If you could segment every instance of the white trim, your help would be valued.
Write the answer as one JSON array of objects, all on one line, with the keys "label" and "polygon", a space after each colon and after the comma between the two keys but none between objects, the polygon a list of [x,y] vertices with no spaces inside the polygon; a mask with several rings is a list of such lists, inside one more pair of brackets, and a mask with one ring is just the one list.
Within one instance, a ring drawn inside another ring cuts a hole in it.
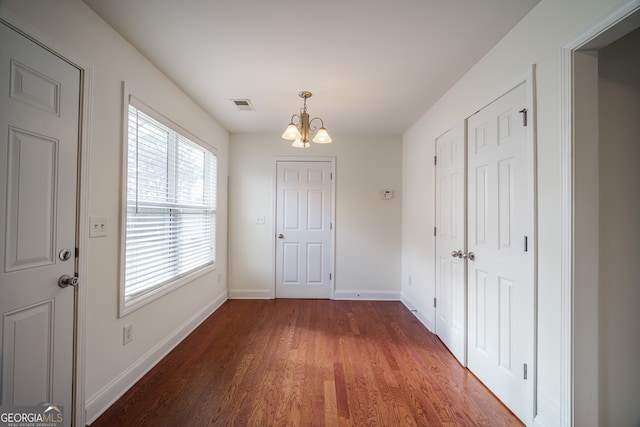
[{"label": "white trim", "polygon": [[74,426],[85,426],[85,407],[86,403],[85,380],[86,315],[88,280],[82,280],[89,277],[87,257],[89,233],[89,198],[90,180],[89,168],[90,158],[91,112],[92,112],[94,72],[93,65],[81,70],[83,80],[81,130],[80,136],[79,177],[79,198],[78,225],[79,229],[78,242],[80,252],[78,257],[77,270],[81,285],[77,287],[76,325],[75,359],[76,365],[74,390]]},{"label": "white trim", "polygon": [[[432,328],[428,328],[437,336],[437,300],[439,296],[438,270],[438,228],[437,230],[439,216],[437,211],[440,207],[438,200],[439,195],[438,188],[438,140],[457,126],[459,126],[459,119],[455,124],[436,137],[433,142],[434,153],[433,178],[433,210],[432,214],[434,232],[432,238],[433,268],[433,293],[434,303],[431,308],[432,312],[432,320],[430,321],[412,305],[411,310],[426,327],[429,323]],[[467,251],[467,241],[466,236],[467,228],[467,210],[466,206],[467,186],[467,180],[466,176],[467,166],[467,119],[462,119],[463,133],[463,172],[464,188],[462,197],[465,199],[464,203],[464,234],[463,249],[466,254]],[[464,267],[464,287],[465,291],[464,300],[465,320],[464,331],[465,335],[464,339],[465,343],[464,357],[466,367],[467,351],[466,347],[467,337],[467,289],[466,266]]]},{"label": "white trim", "polygon": [[538,220],[537,185],[538,176],[537,171],[537,103],[536,80],[536,65],[532,64],[527,72],[525,85],[526,91],[526,106],[528,114],[528,119],[526,136],[527,140],[527,161],[528,192],[530,196],[528,209],[532,214],[531,221],[528,225],[528,244],[532,259],[527,265],[530,269],[528,274],[532,282],[530,290],[531,308],[531,314],[529,332],[531,339],[530,343],[531,371],[531,384],[529,388],[531,403],[529,414],[530,418],[526,420],[528,425],[533,425],[537,412],[538,368],[538,351],[537,338],[538,330],[537,326],[538,320]]},{"label": "white trim", "polygon": [[211,151],[217,156],[218,149],[216,145],[198,136],[189,130],[184,126],[171,119],[161,112],[161,110],[149,104],[135,93],[138,92],[131,89],[127,83],[123,81],[123,88],[124,116],[125,120],[123,124],[125,138],[124,141],[128,144],[128,108],[130,105],[170,129],[188,139],[207,150]]},{"label": "white trim", "polygon": [[[640,25],[640,15],[637,15],[630,19],[636,12],[640,11],[640,0],[629,0],[628,2],[614,9],[610,13],[594,23],[590,28],[562,47],[562,51],[591,50],[598,50],[604,47],[625,35],[636,28]],[[565,76],[561,76],[563,80]],[[570,77],[569,81],[573,81]]]},{"label": "white trim", "polygon": [[274,297],[273,293],[271,289],[229,289],[229,299],[273,299]]},{"label": "white trim", "polygon": [[303,156],[276,156],[273,158],[272,203],[272,211],[274,220],[272,224],[272,278],[273,278],[271,290],[272,294],[271,298],[275,298],[276,292],[276,283],[277,279],[276,274],[276,250],[277,240],[276,236],[277,232],[277,208],[276,204],[277,198],[277,168],[278,162],[330,162],[332,177],[330,184],[331,192],[331,217],[330,221],[333,225],[331,231],[330,256],[330,271],[332,279],[330,281],[330,299],[335,299],[334,295],[336,287],[335,260],[336,213],[336,182],[337,178],[336,169],[336,156],[311,156],[307,157]]},{"label": "white trim", "polygon": [[[640,0],[632,0],[616,8],[577,37],[560,48],[560,111],[561,189],[561,252],[560,256],[561,268],[560,286],[561,298],[561,321],[560,325],[561,341],[561,367],[560,384],[561,390],[560,403],[560,426],[569,427],[574,425],[574,374],[573,370],[574,310],[574,229],[574,148],[573,61],[574,53],[581,49],[596,49],[622,35],[621,32],[628,31],[629,21],[622,23],[629,17],[640,10]],[[536,420],[536,425],[545,425],[540,423]]]},{"label": "white trim", "polygon": [[383,291],[363,290],[365,291],[357,290],[336,290],[333,294],[333,300],[352,300],[375,301],[401,301],[401,295],[400,291]]},{"label": "white trim", "polygon": [[408,310],[412,312],[416,317],[425,327],[429,331],[435,334],[435,325],[433,321],[432,321],[421,312],[418,307],[413,300],[403,293],[400,300],[405,306]]},{"label": "white trim", "polygon": [[225,290],[168,336],[124,371],[87,400],[86,411],[87,424],[91,424],[139,380],[178,345],[224,303],[228,298]]},{"label": "white trim", "polygon": [[59,57],[79,70],[81,75],[81,107],[79,121],[79,139],[78,144],[79,156],[77,165],[79,173],[77,200],[78,209],[76,222],[77,230],[76,242],[80,250],[76,267],[80,282],[76,290],[76,319],[74,335],[74,364],[72,426],[85,426],[85,371],[86,323],[86,295],[88,271],[87,258],[85,254],[88,247],[88,228],[89,172],[91,121],[91,115],[93,103],[94,68],[92,64],[41,32],[0,4],[0,20]]},{"label": "white trim", "polygon": [[560,283],[560,400],[560,426],[573,426],[573,383],[572,318],[573,286],[572,273],[573,265],[572,261],[573,219],[573,198],[572,105],[572,52],[568,49],[563,49],[561,53],[560,70],[561,74],[560,91],[560,100],[561,104],[560,113],[560,161],[561,165],[560,178],[561,191],[560,210],[561,221],[560,226],[560,266],[561,270]]},{"label": "white trim", "polygon": [[[488,96],[484,102],[478,103],[474,109],[470,109],[468,113],[463,115],[466,120],[494,102],[509,92],[513,90],[522,84],[528,85],[530,80],[535,74],[535,64],[531,64],[528,68],[526,72],[515,78],[503,86],[501,90],[494,92],[500,95],[494,95]],[[527,96],[529,96],[530,90],[527,90]]]}]

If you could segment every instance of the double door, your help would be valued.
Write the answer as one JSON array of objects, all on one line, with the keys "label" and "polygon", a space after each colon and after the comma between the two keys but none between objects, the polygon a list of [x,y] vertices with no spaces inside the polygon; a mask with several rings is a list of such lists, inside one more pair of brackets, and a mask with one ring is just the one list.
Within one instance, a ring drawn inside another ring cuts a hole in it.
[{"label": "double door", "polygon": [[533,144],[526,116],[526,84],[523,83],[467,119],[437,139],[436,198],[436,333],[461,363],[466,366],[523,421],[530,422],[533,412],[534,346],[534,265]]}]

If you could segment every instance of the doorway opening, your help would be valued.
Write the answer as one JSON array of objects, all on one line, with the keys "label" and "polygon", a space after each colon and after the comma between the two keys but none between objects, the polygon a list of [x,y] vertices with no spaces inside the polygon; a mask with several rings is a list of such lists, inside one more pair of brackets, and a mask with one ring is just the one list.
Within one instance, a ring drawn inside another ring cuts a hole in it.
[{"label": "doorway opening", "polygon": [[564,335],[564,367],[563,420],[574,425],[632,425],[640,419],[640,409],[629,398],[640,377],[635,365],[640,355],[640,344],[630,339],[640,325],[631,302],[640,300],[637,239],[640,235],[637,218],[640,213],[640,193],[634,184],[640,177],[635,161],[640,155],[638,116],[640,109],[640,3],[634,0],[621,7],[563,49],[563,152],[564,184],[563,285]]}]

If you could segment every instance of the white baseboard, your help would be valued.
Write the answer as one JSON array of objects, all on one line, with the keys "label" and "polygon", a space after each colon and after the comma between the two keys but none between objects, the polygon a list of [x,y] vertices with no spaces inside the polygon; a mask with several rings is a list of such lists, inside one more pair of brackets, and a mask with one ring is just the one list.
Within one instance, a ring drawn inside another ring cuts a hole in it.
[{"label": "white baseboard", "polygon": [[[387,301],[400,301],[400,292],[390,291],[335,291],[332,299],[337,300],[354,300]],[[275,299],[272,290],[258,289],[229,289],[229,299]]]},{"label": "white baseboard", "polygon": [[[536,411],[537,413],[534,417],[533,424],[527,422],[526,425],[532,425],[535,427],[564,426],[573,425],[568,421],[562,422],[562,417],[560,404],[555,390],[549,390],[539,386],[537,389],[537,398]],[[590,425],[598,425],[597,420]]]},{"label": "white baseboard", "polygon": [[392,291],[335,291],[332,299],[337,300],[353,300],[376,301],[400,301],[400,292]]},{"label": "white baseboard", "polygon": [[127,391],[141,378],[159,362],[185,338],[208,317],[228,299],[226,289],[210,303],[190,318],[181,326],[152,349],[120,375],[113,380],[86,401],[85,414],[85,419],[88,425],[92,423]]},{"label": "white baseboard", "polygon": [[272,299],[275,297],[272,290],[268,289],[229,289],[228,293],[229,295],[229,299]]},{"label": "white baseboard", "polygon": [[404,294],[402,294],[401,299],[402,302],[417,318],[430,332],[434,332],[434,325],[432,320],[425,316],[423,312],[419,308],[419,306],[415,304],[416,303]]},{"label": "white baseboard", "polygon": [[551,425],[553,425],[548,423],[543,419],[546,417],[542,416],[539,415],[534,418],[533,426],[536,427],[547,427]]}]

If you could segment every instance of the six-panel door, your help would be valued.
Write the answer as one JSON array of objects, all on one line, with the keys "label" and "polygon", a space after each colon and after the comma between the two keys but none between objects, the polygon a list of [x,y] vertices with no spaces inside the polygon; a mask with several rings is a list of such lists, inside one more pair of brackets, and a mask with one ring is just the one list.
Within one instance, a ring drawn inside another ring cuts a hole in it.
[{"label": "six-panel door", "polygon": [[74,287],[60,288],[57,280],[64,275],[74,276],[76,237],[76,191],[80,75],[79,70],[0,23],[0,170],[0,201],[0,232],[2,239],[0,250],[0,304],[1,404],[7,406],[40,404],[46,402],[63,407],[65,424],[70,426],[72,415],[72,396],[74,329]]},{"label": "six-panel door", "polygon": [[532,175],[529,171],[528,140],[521,111],[526,104],[526,85],[521,84],[468,119],[468,256],[474,255],[468,261],[468,368],[523,421],[533,420],[533,307],[534,301],[533,252],[526,242],[533,236],[533,211],[531,203]]},{"label": "six-panel door", "polygon": [[331,294],[331,211],[331,161],[277,161],[276,240],[276,298],[329,298]]}]

